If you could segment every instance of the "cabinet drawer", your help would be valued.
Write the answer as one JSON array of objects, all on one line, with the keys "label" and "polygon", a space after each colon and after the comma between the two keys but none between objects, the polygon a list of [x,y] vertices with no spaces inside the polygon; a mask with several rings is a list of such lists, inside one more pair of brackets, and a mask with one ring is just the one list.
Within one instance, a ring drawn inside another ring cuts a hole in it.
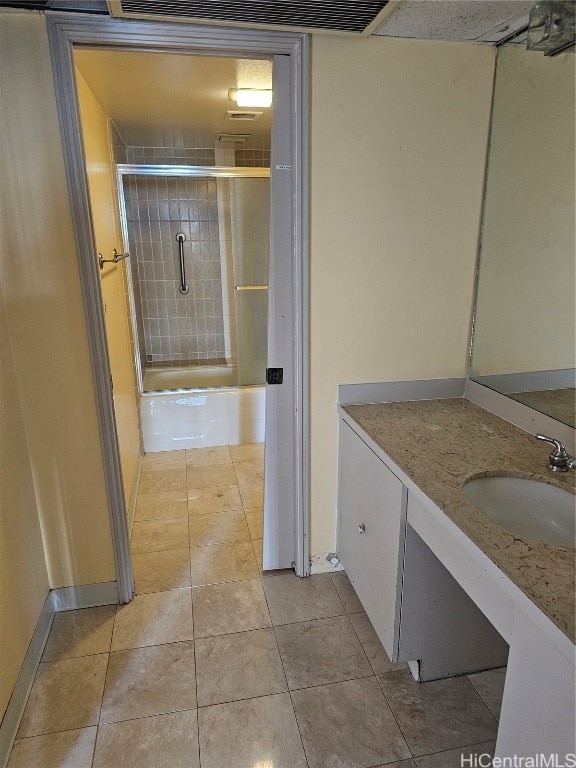
[{"label": "cabinet drawer", "polygon": [[341,420],[340,427],[339,507],[340,559],[385,649],[392,660],[397,659],[399,630],[402,554],[404,543],[406,511],[406,492],[401,482],[349,426]]}]

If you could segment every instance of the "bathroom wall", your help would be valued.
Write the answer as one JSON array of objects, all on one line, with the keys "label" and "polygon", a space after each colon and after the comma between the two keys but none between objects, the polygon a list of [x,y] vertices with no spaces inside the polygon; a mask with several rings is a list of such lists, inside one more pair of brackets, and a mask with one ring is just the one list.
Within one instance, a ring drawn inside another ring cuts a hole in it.
[{"label": "bathroom wall", "polygon": [[551,58],[517,45],[500,48],[498,58],[478,293],[478,301],[472,366],[475,374],[482,375],[574,368],[576,364],[575,283],[575,261],[574,256],[576,213],[574,207],[575,183],[575,68],[573,51]]},{"label": "bathroom wall", "polygon": [[[0,723],[4,714],[49,588],[32,472],[20,399],[17,384],[15,367],[2,290],[0,282],[0,407],[0,542]],[[4,251],[4,227],[0,231],[0,249]],[[2,154],[7,148],[2,141]],[[0,31],[0,44],[4,38]]]},{"label": "bathroom wall", "polygon": [[159,147],[145,146],[128,146],[126,149],[127,163],[134,164],[160,164],[183,165],[215,166],[215,152],[214,148],[208,147],[189,147],[163,146]]},{"label": "bathroom wall", "polygon": [[429,42],[378,37],[356,40],[326,36],[314,36],[312,56],[311,143],[311,552],[333,551],[336,542],[337,436],[336,394],[338,384],[458,376],[466,375],[471,311],[495,53],[492,47],[460,43]]},{"label": "bathroom wall", "polygon": [[[127,300],[127,277],[128,261],[123,261],[117,264],[107,264],[100,272],[102,298],[103,302],[114,397],[114,401],[125,502],[128,510],[136,491],[140,455],[139,410],[139,397],[137,389],[130,312]],[[109,131],[109,120],[81,75],[77,70],[76,75],[92,213],[97,251],[111,259],[114,247],[121,253],[123,249],[118,209],[118,201],[113,153],[123,152],[118,136],[114,145],[114,130]]]},{"label": "bathroom wall", "polygon": [[[2,141],[2,216],[3,238],[0,254],[0,272],[35,493],[40,520],[51,588],[116,580],[95,403],[76,254],[57,115],[45,17],[35,12],[0,9],[2,92],[0,122]],[[31,569],[37,554],[31,541],[27,567]]]}]

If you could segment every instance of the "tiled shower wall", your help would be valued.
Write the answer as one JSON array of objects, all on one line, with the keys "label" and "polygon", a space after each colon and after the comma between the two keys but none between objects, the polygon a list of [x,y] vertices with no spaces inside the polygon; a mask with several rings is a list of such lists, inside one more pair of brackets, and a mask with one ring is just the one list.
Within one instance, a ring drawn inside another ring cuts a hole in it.
[{"label": "tiled shower wall", "polygon": [[134,164],[160,164],[183,165],[215,166],[215,153],[214,148],[200,148],[160,147],[128,146],[126,149],[127,163]]},{"label": "tiled shower wall", "polygon": [[262,149],[237,149],[235,151],[235,164],[239,167],[270,167],[270,150]]},{"label": "tiled shower wall", "polygon": [[[161,164],[184,165],[215,166],[215,148],[148,147],[140,146],[127,146],[125,150],[125,160],[118,161],[134,164]],[[234,148],[235,166],[242,167],[270,167],[270,149],[248,148]]]},{"label": "tiled shower wall", "polygon": [[[216,179],[193,178],[147,177],[133,175],[124,178],[127,221],[132,260],[133,278],[139,284],[146,362],[179,364],[225,358],[218,215]],[[184,250],[189,293],[183,296],[179,291],[180,280],[178,246],[176,235],[179,231],[185,234]],[[179,162],[174,158],[170,158],[169,163]]]}]

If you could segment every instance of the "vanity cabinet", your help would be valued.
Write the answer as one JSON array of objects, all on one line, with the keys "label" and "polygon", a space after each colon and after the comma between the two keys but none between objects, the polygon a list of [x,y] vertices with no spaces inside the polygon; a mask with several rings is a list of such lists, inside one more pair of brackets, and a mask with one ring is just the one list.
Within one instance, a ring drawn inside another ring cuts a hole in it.
[{"label": "vanity cabinet", "polygon": [[340,438],[339,492],[340,500],[340,559],[389,657],[396,662],[398,654],[400,598],[402,574],[402,551],[405,532],[406,510],[406,491],[402,483],[346,423],[341,421]]},{"label": "vanity cabinet", "polygon": [[502,666],[507,662],[508,646],[492,625],[440,561],[409,524],[410,516],[423,511],[421,503],[351,426],[341,419],[340,426],[339,477],[339,558],[391,661],[409,661],[413,676],[422,682]]}]

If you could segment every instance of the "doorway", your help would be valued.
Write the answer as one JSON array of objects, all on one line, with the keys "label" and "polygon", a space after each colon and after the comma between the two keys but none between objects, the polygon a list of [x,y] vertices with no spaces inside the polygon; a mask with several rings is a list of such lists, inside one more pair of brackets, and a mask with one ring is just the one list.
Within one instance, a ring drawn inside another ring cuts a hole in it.
[{"label": "doorway", "polygon": [[270,307],[267,367],[284,369],[283,384],[267,384],[266,439],[266,480],[263,557],[265,570],[292,566],[300,577],[309,574],[307,538],[308,501],[307,446],[307,408],[306,343],[307,338],[306,199],[304,180],[306,176],[305,81],[307,43],[304,36],[151,24],[138,22],[119,23],[110,19],[65,18],[53,13],[49,25],[62,134],[75,222],[80,268],[102,439],[121,602],[131,599],[133,588],[121,470],[109,377],[109,365],[88,196],[74,78],[72,53],[76,46],[115,47],[125,50],[216,56],[267,57],[274,60],[275,126],[273,130],[271,182],[272,236],[269,282]]}]

